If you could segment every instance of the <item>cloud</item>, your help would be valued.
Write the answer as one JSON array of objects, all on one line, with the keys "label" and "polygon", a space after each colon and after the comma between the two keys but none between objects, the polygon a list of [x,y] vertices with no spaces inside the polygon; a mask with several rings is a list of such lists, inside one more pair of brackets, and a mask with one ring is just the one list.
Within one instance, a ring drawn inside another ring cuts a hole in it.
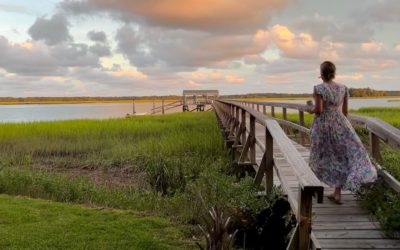
[{"label": "cloud", "polygon": [[103,31],[96,31],[92,30],[87,33],[87,37],[91,40],[95,42],[103,43],[107,43],[107,36],[105,32]]},{"label": "cloud", "polygon": [[202,67],[215,65],[221,62],[239,59],[247,55],[256,55],[262,53],[267,47],[269,43],[269,33],[265,30],[259,30],[252,34],[226,35],[214,35],[196,31],[174,30],[164,30],[156,28],[153,29],[149,28],[145,29],[139,26],[134,27],[126,25],[118,30],[116,35],[117,47],[120,52],[134,65],[138,67],[146,67],[158,64],[162,64],[171,67]]},{"label": "cloud", "polygon": [[13,43],[9,42],[7,38],[0,36],[0,67],[4,69],[10,73],[14,73],[26,75],[37,75],[56,74],[57,68],[48,52],[47,47],[40,43],[21,43],[23,44]]},{"label": "cloud", "polygon": [[47,76],[64,75],[69,67],[91,67],[96,68],[100,67],[99,59],[100,57],[97,53],[93,53],[91,49],[88,45],[79,43],[61,44],[49,46],[41,42],[31,41],[32,42],[14,43],[10,42],[7,38],[0,36],[0,54],[2,55],[0,58],[0,67],[6,70],[10,73],[14,73],[29,76]]},{"label": "cloud", "polygon": [[15,13],[29,14],[27,13],[29,13],[27,9],[25,7],[17,5],[5,4],[0,4],[0,11]]},{"label": "cloud", "polygon": [[362,59],[364,60],[360,60],[359,65],[360,66],[358,66],[361,71],[368,71],[377,72],[395,68],[397,68],[400,66],[400,62],[399,60],[387,59]]},{"label": "cloud", "polygon": [[338,81],[360,81],[364,79],[364,78],[363,74],[359,73],[355,73],[350,75],[343,74],[345,75],[341,74],[343,75],[337,75],[336,78]]},{"label": "cloud", "polygon": [[245,83],[245,79],[242,77],[236,75],[230,74],[232,75],[226,75],[225,78],[226,82],[236,84],[243,84]]},{"label": "cloud", "polygon": [[295,35],[287,26],[279,25],[274,25],[271,30],[271,35],[274,42],[279,49],[280,49],[284,56],[295,58],[314,58],[318,56],[318,44],[309,33],[300,33],[299,35]]},{"label": "cloud", "polygon": [[287,83],[291,81],[292,79],[292,77],[288,74],[278,74],[276,75],[268,75],[266,78],[267,83]]},{"label": "cloud", "polygon": [[58,11],[63,12],[69,15],[87,15],[92,14],[96,12],[97,12],[101,11],[97,9],[96,6],[91,5],[88,1],[84,0],[64,0],[58,4]]},{"label": "cloud", "polygon": [[70,36],[68,28],[69,24],[66,18],[61,14],[55,14],[49,19],[43,18],[41,17],[37,18],[33,25],[29,28],[28,32],[32,38],[32,39],[37,40],[41,40],[45,42],[50,45],[52,45],[72,40],[72,37]]},{"label": "cloud", "polygon": [[294,21],[293,28],[297,29],[303,32],[307,32],[311,34],[317,41],[323,41],[325,40],[333,42],[346,43],[358,43],[372,38],[374,34],[374,30],[368,25],[351,20],[337,20],[330,16],[322,16],[317,13],[312,16],[305,16],[301,17]]},{"label": "cloud", "polygon": [[246,83],[246,79],[244,77],[237,74],[228,73],[215,70],[211,71],[205,70],[200,70],[198,71],[194,71],[190,73],[182,73],[178,74],[181,75],[183,79],[187,79],[188,83],[193,86],[214,85],[232,85],[242,84]]},{"label": "cloud", "polygon": [[197,30],[202,31],[224,33],[252,33],[259,29],[263,29],[272,14],[284,9],[292,0],[250,0],[244,1],[208,0],[167,0],[159,1],[155,0],[141,1],[122,0],[118,1],[110,0],[88,0],[74,3],[73,1],[65,1],[61,4],[61,8],[71,13],[81,14],[85,12],[89,12],[93,9],[101,10],[114,13],[117,18],[127,21],[145,23],[151,26],[165,27],[173,29]]},{"label": "cloud", "polygon": [[361,44],[361,48],[364,52],[371,53],[376,53],[382,51],[383,47],[383,45],[382,43],[372,42],[366,42]]},{"label": "cloud", "polygon": [[139,71],[132,69],[127,70],[125,69],[120,69],[111,73],[117,77],[135,78],[140,79],[146,79],[148,78],[147,75],[146,75]]},{"label": "cloud", "polygon": [[245,64],[252,65],[257,65],[261,64],[266,63],[266,59],[261,56],[257,54],[252,54],[254,55],[247,55],[243,57],[243,61]]},{"label": "cloud", "polygon": [[89,51],[94,54],[98,56],[98,57],[111,56],[111,51],[109,46],[107,45],[105,45],[97,43],[89,47]]},{"label": "cloud", "polygon": [[400,1],[384,0],[380,1],[373,1],[369,4],[364,6],[359,10],[354,13],[353,17],[358,20],[359,23],[369,24],[373,23],[396,22],[400,21],[400,15],[399,17],[400,9]]}]

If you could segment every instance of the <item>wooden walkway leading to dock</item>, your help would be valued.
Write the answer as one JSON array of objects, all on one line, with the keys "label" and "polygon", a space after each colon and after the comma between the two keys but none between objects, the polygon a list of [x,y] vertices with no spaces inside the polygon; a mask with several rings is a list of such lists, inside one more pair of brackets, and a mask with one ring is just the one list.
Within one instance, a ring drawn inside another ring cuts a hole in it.
[{"label": "wooden walkway leading to dock", "polygon": [[[308,166],[309,150],[306,146],[308,142],[309,130],[302,126],[286,120],[286,110],[283,111],[283,119],[276,119],[265,115],[266,108],[269,104],[254,102],[217,101],[214,106],[222,130],[226,138],[227,146],[231,151],[233,160],[239,169],[250,171],[254,169],[255,182],[264,185],[266,192],[270,191],[273,185],[280,185],[286,194],[292,210],[298,222],[287,249],[400,249],[400,240],[390,239],[382,231],[378,222],[365,210],[360,205],[355,195],[350,192],[342,192],[343,205],[337,205],[329,201],[326,196],[334,191],[319,181]],[[380,139],[390,132],[390,144],[395,146],[400,140],[400,131],[384,124],[385,129],[380,130],[369,124]],[[395,190],[400,187],[399,182],[381,169],[380,174]],[[290,107],[299,110],[300,124],[304,124],[304,114],[305,106],[289,104]],[[371,142],[375,143],[375,155],[379,152],[376,140],[371,135]],[[356,122],[365,121],[360,117],[355,117]],[[288,137],[297,137],[295,142]],[[293,133],[294,128],[298,133]],[[270,109],[274,112],[275,107]]]}]

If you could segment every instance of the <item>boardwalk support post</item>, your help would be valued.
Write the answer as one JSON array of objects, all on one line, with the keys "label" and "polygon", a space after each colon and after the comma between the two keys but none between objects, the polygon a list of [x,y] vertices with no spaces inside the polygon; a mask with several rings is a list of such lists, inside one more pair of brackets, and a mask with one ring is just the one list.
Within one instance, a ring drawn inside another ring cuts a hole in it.
[{"label": "boardwalk support post", "polygon": [[370,150],[371,154],[377,161],[381,161],[382,159],[381,153],[380,152],[379,137],[374,133],[370,131],[369,134],[370,146]]},{"label": "boardwalk support post", "polygon": [[306,189],[303,189],[300,185],[299,198],[299,210],[298,208],[299,214],[298,216],[299,220],[298,224],[299,222],[298,249],[301,250],[309,250],[310,246],[311,230],[312,208],[312,198],[313,192],[311,192]]}]

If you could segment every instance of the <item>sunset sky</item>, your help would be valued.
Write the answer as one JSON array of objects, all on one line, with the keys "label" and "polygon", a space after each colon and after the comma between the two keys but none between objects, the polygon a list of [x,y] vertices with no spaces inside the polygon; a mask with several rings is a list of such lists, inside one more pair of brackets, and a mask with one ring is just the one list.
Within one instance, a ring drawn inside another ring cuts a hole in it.
[{"label": "sunset sky", "polygon": [[0,96],[119,96],[180,94],[183,89],[218,89],[223,94],[266,92],[311,93],[312,86],[319,83],[319,64],[324,60],[331,60],[337,64],[338,74],[336,80],[351,87],[369,87],[382,90],[400,90],[400,1],[396,0],[335,0],[158,0],[93,0],[71,1],[45,0],[41,1],[21,0],[0,0]]}]

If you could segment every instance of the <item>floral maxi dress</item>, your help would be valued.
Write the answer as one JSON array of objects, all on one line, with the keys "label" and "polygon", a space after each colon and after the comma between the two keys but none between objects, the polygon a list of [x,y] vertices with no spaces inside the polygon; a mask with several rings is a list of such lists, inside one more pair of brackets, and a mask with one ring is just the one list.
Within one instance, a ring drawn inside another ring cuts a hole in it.
[{"label": "floral maxi dress", "polygon": [[345,190],[357,191],[362,184],[374,182],[377,178],[377,173],[369,158],[368,154],[365,148],[348,119],[342,112],[343,99],[349,95],[347,87],[343,85],[335,83],[322,83],[314,87],[314,95],[317,94],[321,95],[323,100],[323,111],[320,115],[316,115],[312,124],[311,131],[311,141],[310,166],[319,179],[332,187],[339,187]]}]

